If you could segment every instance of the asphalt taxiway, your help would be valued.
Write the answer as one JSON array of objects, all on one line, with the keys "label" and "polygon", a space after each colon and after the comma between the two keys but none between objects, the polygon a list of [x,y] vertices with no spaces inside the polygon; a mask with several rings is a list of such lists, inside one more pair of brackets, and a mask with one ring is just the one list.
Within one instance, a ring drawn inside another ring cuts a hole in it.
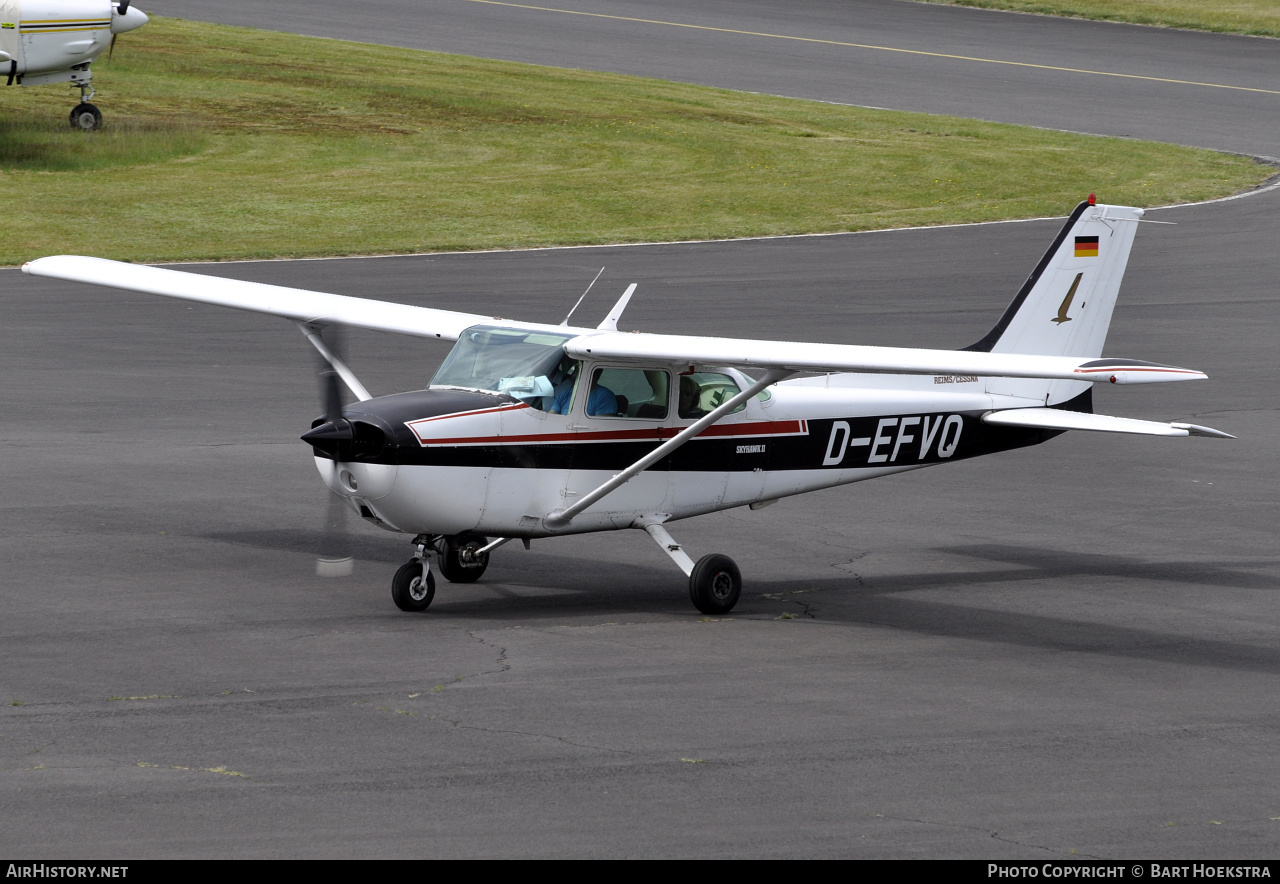
[{"label": "asphalt taxiway", "polygon": [[[1280,569],[1274,331],[1280,191],[1227,202],[1155,211],[1139,232],[1106,352],[1205,369],[1208,382],[1100,390],[1098,411],[1142,418],[1191,419],[1238,435],[1235,441],[1068,434],[1044,446],[680,523],[671,529],[694,553],[727,552],[741,564],[747,589],[732,617],[706,620],[688,606],[683,577],[639,531],[504,547],[479,586],[441,589],[426,615],[402,615],[389,600],[389,576],[409,552],[403,539],[359,526],[355,575],[318,581],[312,566],[325,499],[299,435],[317,411],[313,356],[285,322],[0,272],[4,384],[0,705],[0,853],[33,857],[256,856],[862,856],[1239,858],[1275,855],[1280,813],[1277,615]],[[601,315],[627,282],[640,283],[624,326],[738,336],[943,347],[963,346],[986,331],[1061,224],[1054,221],[757,241],[204,266],[203,272],[427,305],[557,321],[600,265],[607,268],[582,315]],[[934,52],[1020,58],[1029,45],[1102,47],[1076,68],[1116,59],[1115,33],[1137,33],[1139,69],[1182,80],[1222,68],[1248,86],[1250,54],[1274,58],[1280,43],[903,4],[804,2],[779,15],[767,4],[699,4],[696,24],[762,32],[811,27],[838,40],[850,5],[885,33]],[[428,47],[510,58],[511,32],[551,52],[559,28],[565,65],[601,40],[620,69],[667,49],[668,37],[635,40],[636,22],[593,18],[587,36],[519,10],[458,1],[425,4],[437,32],[472,40]],[[802,94],[786,68],[839,84],[850,62],[703,30],[693,56],[722,72],[773,71],[781,94]],[[1189,87],[1167,84],[1169,110],[1193,144],[1276,156],[1275,96],[1250,92],[1228,127],[1185,101]],[[349,360],[374,393],[422,386],[446,349],[415,339],[351,335]],[[406,43],[408,4],[365,4],[346,37]],[[951,114],[1012,119],[1042,70],[1004,69],[1005,116],[985,113],[960,85]],[[320,32],[332,5],[312,2],[307,27],[236,2],[201,9],[242,23]],[[679,4],[575,3],[576,10],[674,19]],[[1064,100],[1062,128],[1107,131],[1090,117]],[[1144,82],[1115,85],[1115,108],[1151,87]],[[1133,127],[1165,125],[1146,112]]]}]

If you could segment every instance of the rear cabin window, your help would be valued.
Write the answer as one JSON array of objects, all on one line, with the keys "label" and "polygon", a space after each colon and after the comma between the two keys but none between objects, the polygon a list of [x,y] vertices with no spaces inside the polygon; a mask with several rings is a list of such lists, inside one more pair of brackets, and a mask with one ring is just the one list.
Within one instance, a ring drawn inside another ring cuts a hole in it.
[{"label": "rear cabin window", "polygon": [[[742,391],[739,385],[729,375],[717,372],[694,372],[680,375],[680,394],[678,412],[680,419],[694,419],[702,417]],[[738,413],[746,407],[744,401],[730,413]]]},{"label": "rear cabin window", "polygon": [[664,420],[668,413],[669,374],[663,370],[611,369],[595,369],[592,375],[592,383],[586,409],[588,416]]}]

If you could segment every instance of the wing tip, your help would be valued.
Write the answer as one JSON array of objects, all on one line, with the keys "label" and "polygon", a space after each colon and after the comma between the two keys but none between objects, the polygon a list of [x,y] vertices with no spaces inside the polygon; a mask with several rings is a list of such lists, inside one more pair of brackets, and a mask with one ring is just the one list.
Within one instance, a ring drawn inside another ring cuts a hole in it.
[{"label": "wing tip", "polygon": [[1236,439],[1237,437],[1231,434],[1205,426],[1179,422],[1175,422],[1170,425],[1176,428],[1186,430],[1189,436],[1197,436],[1213,438]]},{"label": "wing tip", "polygon": [[1207,379],[1208,375],[1202,371],[1175,366],[1129,359],[1098,359],[1080,364],[1072,372],[1096,383],[1106,382],[1113,384],[1136,384]]}]

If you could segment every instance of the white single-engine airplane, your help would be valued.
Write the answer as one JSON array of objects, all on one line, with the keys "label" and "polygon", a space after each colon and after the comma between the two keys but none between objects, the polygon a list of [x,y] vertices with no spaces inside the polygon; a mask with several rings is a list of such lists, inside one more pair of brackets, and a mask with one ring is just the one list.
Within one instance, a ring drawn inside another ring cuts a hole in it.
[{"label": "white single-engine airplane", "polygon": [[113,43],[118,34],[133,30],[147,23],[148,17],[140,10],[131,7],[130,0],[0,0],[0,74],[7,84],[28,86],[58,82],[71,82],[80,88],[80,102],[70,113],[72,127],[88,130],[101,128],[102,116],[98,108],[89,102],[93,95],[91,63]]},{"label": "white single-engine airplane", "polygon": [[[694,562],[666,530],[669,522],[733,507],[761,508],[781,497],[1036,444],[1071,429],[1172,436],[1231,436],[1206,427],[1111,417],[1092,413],[1092,383],[1147,383],[1205,378],[1200,371],[1100,355],[1142,209],[1095,204],[1092,197],[1076,209],[996,325],[980,342],[958,351],[784,342],[618,332],[617,322],[636,286],[630,287],[597,328],[522,322],[218,278],[78,256],[47,257],[24,265],[26,273],[269,313],[294,321],[359,401],[341,407],[334,382],[326,412],[305,435],[324,483],[369,522],[412,535],[416,555],[393,577],[393,600],[404,611],[422,611],[432,602],[436,586],[428,556],[435,552],[441,573],[453,582],[472,582],[483,574],[491,551],[508,541],[626,528],[644,529],[689,578],[690,597],[699,611],[715,615],[731,611],[741,592],[741,574],[731,558],[713,553]],[[457,341],[426,390],[373,397],[321,337],[331,324]]]}]

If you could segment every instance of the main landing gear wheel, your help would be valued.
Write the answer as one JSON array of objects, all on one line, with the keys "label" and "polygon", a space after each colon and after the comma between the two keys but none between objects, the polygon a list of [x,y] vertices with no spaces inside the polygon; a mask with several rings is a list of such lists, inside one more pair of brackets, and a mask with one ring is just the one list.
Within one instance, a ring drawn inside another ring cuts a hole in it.
[{"label": "main landing gear wheel", "polygon": [[96,106],[90,103],[82,102],[73,109],[70,114],[70,124],[73,128],[85,131],[90,131],[100,129],[102,125],[102,114]]},{"label": "main landing gear wheel", "polygon": [[435,592],[435,579],[426,562],[418,559],[413,559],[398,569],[392,581],[392,596],[398,608],[404,611],[417,612],[425,610],[432,602]]},{"label": "main landing gear wheel", "polygon": [[700,612],[709,615],[723,615],[729,613],[739,600],[742,585],[740,571],[732,559],[722,554],[709,554],[698,561],[690,574],[689,587],[691,601]]},{"label": "main landing gear wheel", "polygon": [[452,583],[471,583],[477,581],[486,570],[489,560],[489,553],[484,553],[477,556],[474,552],[487,544],[487,538],[473,535],[459,535],[445,538],[445,548],[439,558],[440,573]]}]

